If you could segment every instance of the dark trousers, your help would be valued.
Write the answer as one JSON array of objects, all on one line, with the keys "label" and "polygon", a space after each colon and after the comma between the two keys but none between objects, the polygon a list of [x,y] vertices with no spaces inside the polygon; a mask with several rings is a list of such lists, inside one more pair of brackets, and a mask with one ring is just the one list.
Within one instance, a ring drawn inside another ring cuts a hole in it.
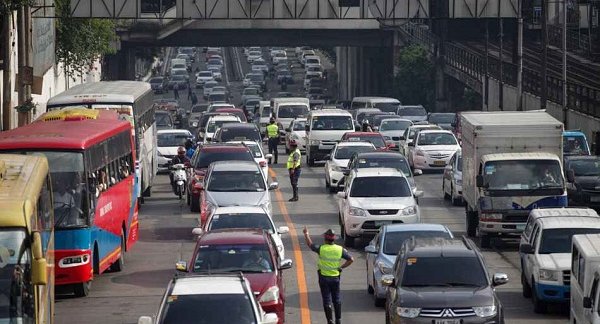
[{"label": "dark trousers", "polygon": [[323,303],[324,305],[333,304],[341,304],[340,289],[340,277],[328,277],[319,275],[319,285],[322,297]]},{"label": "dark trousers", "polygon": [[273,159],[274,163],[277,163],[278,159],[278,150],[279,138],[277,137],[273,137],[275,138],[268,138],[268,149],[269,153],[273,155]]}]

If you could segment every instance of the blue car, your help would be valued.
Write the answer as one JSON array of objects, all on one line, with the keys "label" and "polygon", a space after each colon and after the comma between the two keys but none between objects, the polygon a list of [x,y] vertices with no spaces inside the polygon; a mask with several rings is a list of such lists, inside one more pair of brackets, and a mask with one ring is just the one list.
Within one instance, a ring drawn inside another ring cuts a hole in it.
[{"label": "blue car", "polygon": [[446,226],[438,224],[432,224],[419,223],[415,224],[391,224],[382,226],[379,232],[365,248],[366,256],[368,293],[374,295],[375,299],[375,305],[381,307],[385,305],[386,287],[382,285],[381,280],[382,275],[386,275],[392,274],[397,255],[404,241],[413,237],[420,238],[429,238],[434,237],[449,238],[453,238],[453,234]]}]

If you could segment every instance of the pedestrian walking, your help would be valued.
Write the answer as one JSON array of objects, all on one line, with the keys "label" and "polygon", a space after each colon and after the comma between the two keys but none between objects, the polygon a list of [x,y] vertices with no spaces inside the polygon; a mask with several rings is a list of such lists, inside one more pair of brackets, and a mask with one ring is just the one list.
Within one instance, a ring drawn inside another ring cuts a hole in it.
[{"label": "pedestrian walking", "polygon": [[180,98],[179,96],[178,87],[176,84],[173,88],[174,97],[175,99],[179,99]]},{"label": "pedestrian walking", "polygon": [[[269,123],[266,127],[267,136],[268,142],[268,150],[269,154],[272,154],[273,158],[273,164],[278,164],[278,155],[279,133],[279,128],[275,121],[275,118],[271,117]],[[268,163],[271,164],[271,158]]]},{"label": "pedestrian walking", "polygon": [[298,182],[301,172],[301,153],[297,146],[297,142],[295,140],[291,140],[290,143],[291,151],[287,163],[287,167],[293,192],[293,197],[289,201],[291,202],[299,200],[298,193]]},{"label": "pedestrian walking", "polygon": [[198,99],[196,94],[197,93],[193,92],[191,94],[191,100],[192,106],[196,105],[198,103]]},{"label": "pedestrian walking", "polygon": [[189,81],[188,83],[188,88],[187,86],[188,92],[187,99],[190,100],[192,99],[192,95],[193,93],[192,89],[189,84]]},{"label": "pedestrian walking", "polygon": [[[354,260],[347,250],[335,243],[336,236],[333,230],[329,229],[323,234],[324,244],[320,245],[315,245],[312,241],[308,229],[304,227],[303,232],[306,243],[313,252],[318,253],[319,257],[317,265],[318,269],[319,286],[321,292],[324,311],[327,320],[327,324],[341,324],[341,307],[340,282],[342,270],[352,264]],[[340,265],[342,259],[346,261]]]}]

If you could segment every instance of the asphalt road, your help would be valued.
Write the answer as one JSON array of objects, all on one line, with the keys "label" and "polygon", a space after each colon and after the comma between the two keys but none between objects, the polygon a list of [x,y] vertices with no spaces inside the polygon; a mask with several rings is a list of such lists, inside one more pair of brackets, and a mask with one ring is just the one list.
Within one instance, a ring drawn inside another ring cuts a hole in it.
[{"label": "asphalt road", "polygon": [[[136,323],[140,315],[153,315],[156,311],[169,280],[175,272],[174,267],[176,260],[189,260],[194,244],[191,230],[197,223],[198,214],[191,214],[184,200],[179,202],[167,184],[169,178],[165,175],[160,175],[154,188],[152,197],[147,199],[140,212],[140,240],[127,255],[124,272],[106,273],[95,278],[90,296],[78,299],[67,295],[58,296],[56,302],[56,323]],[[294,267],[284,273],[286,285],[286,322],[294,324],[325,323],[316,276],[316,255],[305,246],[301,230],[306,225],[316,242],[320,241],[320,234],[330,227],[339,231],[336,198],[325,189],[324,172],[322,165],[310,168],[305,165],[300,180],[300,201],[291,203],[286,200],[292,195],[288,178],[283,163],[273,167],[271,176],[280,183],[280,188],[272,193],[274,217],[277,226],[288,225],[291,231],[284,238],[287,256],[293,259]],[[490,274],[497,272],[508,273],[509,283],[497,289],[505,309],[506,323],[567,323],[569,314],[564,307],[554,307],[548,315],[534,314],[531,301],[521,297],[520,273],[516,241],[504,243],[497,248],[483,251]],[[371,296],[366,292],[365,255],[358,240],[357,249],[349,249],[357,261],[343,272],[342,281],[343,317],[344,323],[384,323],[384,309],[375,307]],[[416,176],[417,186],[426,193],[419,200],[423,222],[446,224],[457,236],[465,233],[464,208],[453,206],[442,198],[440,173]],[[234,96],[232,102],[238,105],[241,86],[239,80],[224,80],[229,83]],[[185,93],[181,91],[182,105],[186,107]],[[275,83],[268,86],[274,92],[279,91]],[[247,71],[247,65],[242,61],[242,70]],[[287,91],[298,91],[296,87],[290,87]],[[242,53],[238,48],[237,55]]]}]

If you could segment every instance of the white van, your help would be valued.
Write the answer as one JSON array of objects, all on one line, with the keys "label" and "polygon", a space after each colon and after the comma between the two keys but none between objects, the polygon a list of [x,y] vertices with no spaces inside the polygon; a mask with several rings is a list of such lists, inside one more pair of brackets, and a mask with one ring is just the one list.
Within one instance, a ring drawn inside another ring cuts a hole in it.
[{"label": "white van", "polygon": [[278,124],[280,132],[280,138],[282,141],[285,137],[285,129],[284,125],[288,125],[296,118],[306,117],[310,110],[310,104],[309,99],[301,97],[288,97],[284,98],[273,98],[270,102],[270,106]]},{"label": "white van", "polygon": [[306,130],[306,139],[307,165],[314,166],[316,160],[322,160],[326,155],[330,153],[333,148],[346,132],[350,132],[354,131],[354,122],[351,114],[347,111],[339,109],[322,109],[311,111],[307,117]]},{"label": "white van", "polygon": [[571,275],[570,323],[581,323],[600,324],[600,291],[599,287],[600,283],[600,234],[573,235],[572,242]]},{"label": "white van", "polygon": [[376,108],[383,112],[396,113],[398,108],[402,104],[398,99],[385,97],[353,97],[350,110],[354,111],[361,108]]},{"label": "white van", "polygon": [[272,115],[272,113],[270,101],[260,101],[258,111],[256,112],[257,116],[256,119],[258,122],[258,124],[261,134],[266,134],[266,127],[268,124]]},{"label": "white van", "polygon": [[594,210],[586,208],[546,208],[532,210],[522,236],[519,249],[521,262],[522,292],[524,297],[532,299],[535,313],[545,313],[549,304],[570,302],[570,297],[571,237],[579,234],[600,233],[600,218]]},{"label": "white van", "polygon": [[320,67],[321,65],[321,61],[319,56],[315,55],[308,55],[310,56],[305,56],[305,61],[304,59],[305,65],[305,69],[307,69],[309,67],[314,67],[312,66]]}]

